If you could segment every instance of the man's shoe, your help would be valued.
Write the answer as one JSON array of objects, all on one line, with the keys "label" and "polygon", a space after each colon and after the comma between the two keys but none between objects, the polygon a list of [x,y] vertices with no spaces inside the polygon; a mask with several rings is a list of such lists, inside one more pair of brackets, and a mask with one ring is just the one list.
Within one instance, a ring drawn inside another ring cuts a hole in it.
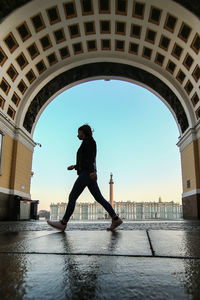
[{"label": "man's shoe", "polygon": [[118,217],[117,220],[114,220],[115,216],[113,219],[112,217],[112,222],[110,227],[106,229],[112,231],[113,230],[119,226],[124,222]]},{"label": "man's shoe", "polygon": [[64,231],[66,229],[67,225],[64,225],[60,222],[62,221],[57,221],[47,220],[47,223],[51,226],[62,231]]}]

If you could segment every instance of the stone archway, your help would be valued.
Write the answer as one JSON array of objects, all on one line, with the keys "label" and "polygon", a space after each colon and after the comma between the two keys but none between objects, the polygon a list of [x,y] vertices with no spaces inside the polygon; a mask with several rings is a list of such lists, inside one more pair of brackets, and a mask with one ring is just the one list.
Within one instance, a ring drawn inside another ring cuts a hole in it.
[{"label": "stone archway", "polygon": [[23,126],[29,133],[32,133],[32,129],[35,127],[34,125],[38,115],[42,109],[48,101],[50,97],[67,86],[83,80],[101,76],[107,76],[111,77],[113,76],[139,82],[139,83],[143,84],[153,90],[164,99],[174,114],[180,129],[180,132],[183,133],[188,129],[189,125],[187,117],[183,107],[180,102],[178,98],[168,86],[158,78],[152,74],[138,68],[127,65],[116,63],[111,63],[94,63],[84,65],[74,68],[59,75],[47,83],[39,92],[34,98],[29,106],[24,119]]},{"label": "stone archway", "polygon": [[30,198],[30,183],[32,159],[32,155],[35,143],[32,139],[34,129],[38,119],[44,109],[54,97],[65,89],[80,82],[98,78],[117,78],[140,84],[153,92],[168,106],[176,121],[180,134],[178,144],[181,153],[183,185],[183,209],[185,218],[200,218],[200,164],[199,159],[200,135],[199,123],[200,117],[200,93],[199,89],[200,71],[199,53],[200,49],[199,21],[198,16],[199,3],[195,8],[186,0],[181,6],[178,1],[169,0],[159,3],[155,0],[146,1],[134,0],[54,0],[42,2],[38,0],[26,1],[21,0],[13,3],[2,11],[0,54],[0,65],[2,72],[0,90],[0,130],[3,137],[2,156],[2,170],[0,180],[0,218],[6,219],[15,203],[14,196],[19,195]]}]

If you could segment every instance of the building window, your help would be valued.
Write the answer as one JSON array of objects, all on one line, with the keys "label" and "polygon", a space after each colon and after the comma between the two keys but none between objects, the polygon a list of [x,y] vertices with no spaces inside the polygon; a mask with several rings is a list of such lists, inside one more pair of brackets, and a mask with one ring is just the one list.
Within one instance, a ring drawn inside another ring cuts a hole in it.
[{"label": "building window", "polygon": [[2,132],[0,132],[0,175],[2,175],[2,158],[3,144],[3,136],[4,136]]},{"label": "building window", "polygon": [[191,186],[190,180],[187,180],[186,184],[187,188],[190,188]]}]

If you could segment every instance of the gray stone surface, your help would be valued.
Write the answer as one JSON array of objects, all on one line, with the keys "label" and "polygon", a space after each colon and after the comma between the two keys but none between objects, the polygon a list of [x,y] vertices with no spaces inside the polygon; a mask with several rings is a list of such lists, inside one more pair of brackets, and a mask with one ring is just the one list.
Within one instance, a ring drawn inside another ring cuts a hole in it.
[{"label": "gray stone surface", "polygon": [[192,257],[196,257],[200,258],[200,233],[197,231],[192,231],[194,232],[188,231],[170,231],[166,230],[164,231],[160,230],[156,230],[156,231],[151,230],[150,229],[149,234],[155,253],[155,255],[160,256],[165,256]]},{"label": "gray stone surface", "polygon": [[[114,254],[121,255],[134,255],[147,256],[151,255],[151,252],[146,232],[142,231],[107,232],[105,231],[71,231],[63,233],[55,230],[55,232],[47,233],[49,232],[20,232],[17,236],[12,233],[0,233],[0,237],[3,241],[2,246],[0,246],[0,251],[9,252],[11,251],[28,253],[32,252],[43,253],[58,253],[62,254],[66,253],[87,254],[106,254],[110,255]],[[6,239],[8,239],[8,243],[6,246]],[[11,244],[12,238],[13,240],[13,244]]]},{"label": "gray stone surface", "polygon": [[[192,299],[193,292],[193,300],[196,292],[196,299],[199,299],[197,292],[198,288],[193,275],[187,276],[187,269],[192,267],[192,263],[188,260],[179,260],[123,257],[95,256],[86,256],[72,255],[68,256],[54,255],[34,255],[26,254],[10,255],[0,254],[1,268],[1,275],[0,279],[2,299],[35,299],[39,300],[48,299],[84,299],[88,300],[93,299],[132,299],[136,300],[147,299],[153,299],[157,300],[168,299]],[[200,269],[200,260],[195,265]]]},{"label": "gray stone surface", "polygon": [[53,299],[84,299],[88,300],[93,299],[132,299],[136,300],[151,299],[157,300],[174,299],[187,299],[200,300],[200,234],[199,230],[119,230],[115,232],[109,232],[101,230],[76,230],[61,232],[54,230],[40,230],[32,231],[24,230],[24,222],[17,222],[18,231],[0,231],[0,300],[34,299],[38,300]]},{"label": "gray stone surface", "polygon": [[[189,221],[180,219],[181,220],[154,220],[132,221],[128,221],[124,220],[123,224],[119,227],[118,231],[125,230],[175,230],[200,231],[200,220]],[[3,221],[5,222],[0,222],[0,232],[5,232],[38,231],[43,231],[45,230],[50,231],[54,231],[54,229],[48,225],[45,221],[38,221],[32,220],[34,221],[21,221],[19,222],[15,221],[9,222]],[[69,221],[67,228],[69,231],[80,230],[92,230],[90,231],[96,230],[100,231],[101,230],[105,231],[110,223],[109,219],[108,221],[102,220],[104,221]]]}]

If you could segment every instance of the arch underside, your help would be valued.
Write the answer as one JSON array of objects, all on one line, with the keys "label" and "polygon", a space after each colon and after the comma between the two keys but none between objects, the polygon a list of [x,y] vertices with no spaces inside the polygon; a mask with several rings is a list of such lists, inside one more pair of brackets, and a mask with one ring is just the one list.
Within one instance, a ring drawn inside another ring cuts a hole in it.
[{"label": "arch underside", "polygon": [[128,65],[117,63],[106,62],[102,63],[93,63],[80,66],[76,67],[61,74],[56,77],[47,83],[38,93],[34,98],[31,103],[27,111],[24,119],[23,126],[30,134],[38,114],[44,105],[46,104],[50,97],[60,90],[67,86],[82,80],[97,76],[113,76],[121,78],[121,77],[126,78],[130,80],[136,81],[144,84],[156,92],[168,103],[169,107],[173,110],[182,132],[183,134],[189,126],[188,120],[186,114],[182,105],[177,97],[171,89],[162,81],[158,78],[152,74],[144,70]]},{"label": "arch underside", "polygon": [[[9,1],[5,0],[1,0],[0,15],[0,21],[13,11],[18,8],[30,2],[34,0],[15,0]],[[199,18],[200,18],[200,4],[199,0],[174,0],[172,1],[176,2],[190,11],[194,14]]]}]

